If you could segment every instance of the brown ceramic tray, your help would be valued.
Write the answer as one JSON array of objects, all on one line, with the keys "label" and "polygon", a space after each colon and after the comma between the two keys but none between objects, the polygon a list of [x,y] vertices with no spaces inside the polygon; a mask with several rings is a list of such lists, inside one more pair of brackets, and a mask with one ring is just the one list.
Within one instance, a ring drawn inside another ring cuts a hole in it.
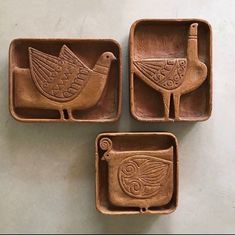
[{"label": "brown ceramic tray", "polygon": [[151,132],[147,133],[104,133],[99,135],[96,139],[96,206],[99,212],[110,215],[135,214],[167,214],[172,212],[177,208],[178,188],[178,164],[177,141],[175,136],[169,133],[159,132]]},{"label": "brown ceramic tray", "polygon": [[130,66],[130,98],[131,112],[134,118],[143,121],[202,121],[207,119],[211,116],[212,96],[212,47],[211,43],[212,39],[211,27],[206,21],[195,19],[189,19],[185,20],[140,20],[135,22],[131,27],[129,40]]},{"label": "brown ceramic tray", "polygon": [[56,39],[16,39],[11,42],[9,53],[9,90],[10,111],[13,117],[20,121],[44,121],[71,122],[75,121],[80,122],[105,122],[114,121],[118,119],[120,115],[121,103],[121,50],[119,45],[115,40],[104,39],[98,40]]}]

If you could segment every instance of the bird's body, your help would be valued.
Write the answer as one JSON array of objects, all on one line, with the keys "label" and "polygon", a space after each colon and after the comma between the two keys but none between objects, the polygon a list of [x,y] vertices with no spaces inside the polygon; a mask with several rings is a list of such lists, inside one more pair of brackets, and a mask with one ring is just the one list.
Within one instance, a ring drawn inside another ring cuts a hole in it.
[{"label": "bird's body", "polygon": [[[167,180],[167,177],[169,173],[170,166],[170,162],[165,160],[158,159],[158,158],[145,155],[135,155],[125,159],[121,164],[119,171],[119,182],[122,189],[126,194],[132,197],[142,199],[149,198],[154,196],[158,194],[160,190],[162,185],[164,185]],[[132,169],[132,171],[128,171],[128,169]],[[137,185],[138,189],[135,188]]]},{"label": "bird's body", "polygon": [[68,115],[68,119],[72,119],[72,108],[80,110],[89,108],[95,105],[99,100],[106,84],[112,60],[115,59],[114,55],[110,52],[103,53],[98,60],[93,69],[91,69],[82,62],[65,44],[61,49],[60,53],[58,57],[47,54],[32,48],[29,48],[30,67],[31,76],[39,92],[57,107],[60,112],[62,119],[67,119],[64,117]]},{"label": "bird's body", "polygon": [[174,150],[173,145],[166,149],[152,150],[118,150],[113,147],[113,141],[109,138],[105,137],[100,140],[99,145],[103,153],[101,160],[107,162],[108,166],[108,187],[109,185],[108,196],[110,201],[114,206],[129,207],[139,207],[141,212],[148,211],[150,207],[167,205],[172,198],[173,192],[173,154]]},{"label": "bird's body", "polygon": [[190,24],[188,39],[187,58],[178,58],[158,59],[160,58],[142,59],[136,60],[133,62],[136,75],[154,89],[162,93],[165,111],[165,115],[164,116],[165,120],[169,120],[170,102],[171,96],[173,96],[175,116],[175,120],[180,120],[179,110],[180,100],[180,96],[184,94],[188,93],[194,90],[200,86],[207,77],[207,69],[206,65],[199,60],[198,55],[197,29],[198,23]]}]

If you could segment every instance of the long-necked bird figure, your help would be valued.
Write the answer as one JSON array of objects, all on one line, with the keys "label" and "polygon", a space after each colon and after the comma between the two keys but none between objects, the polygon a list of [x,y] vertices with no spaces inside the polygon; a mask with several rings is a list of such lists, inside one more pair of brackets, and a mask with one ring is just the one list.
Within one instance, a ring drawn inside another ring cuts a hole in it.
[{"label": "long-necked bird figure", "polygon": [[29,49],[29,59],[31,76],[40,93],[47,98],[57,106],[61,116],[61,119],[73,119],[72,112],[72,108],[80,110],[89,108],[97,104],[106,85],[112,61],[116,59],[112,52],[105,52],[101,55],[92,70],[84,63],[64,44],[61,49],[58,57],[44,53],[31,47]]},{"label": "long-necked bird figure", "polygon": [[188,38],[187,53],[187,58],[169,58],[165,59],[159,58],[151,58],[134,60],[134,71],[139,78],[141,79],[154,89],[162,93],[164,106],[164,116],[165,120],[169,120],[170,102],[172,96],[173,96],[174,108],[175,115],[174,120],[180,120],[179,105],[180,107],[180,99],[181,95],[188,93],[198,88],[205,80],[207,76],[207,68],[205,64],[199,60],[198,53],[198,23],[192,23],[189,28]]}]

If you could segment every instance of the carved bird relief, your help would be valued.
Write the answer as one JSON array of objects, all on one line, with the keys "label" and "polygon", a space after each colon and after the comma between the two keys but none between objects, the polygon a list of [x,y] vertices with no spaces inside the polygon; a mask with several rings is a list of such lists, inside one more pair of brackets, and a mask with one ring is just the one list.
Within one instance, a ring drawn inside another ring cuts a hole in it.
[{"label": "carved bird relief", "polygon": [[173,146],[166,149],[156,150],[136,151],[132,150],[126,151],[120,151],[114,148],[112,140],[106,137],[103,137],[98,144],[103,152],[101,160],[106,161],[108,165],[108,175],[109,199],[112,204],[116,206],[129,207],[139,207],[141,213],[147,212],[150,207],[166,205],[171,200],[173,193]]},{"label": "carved bird relief", "polygon": [[180,100],[181,95],[188,93],[198,88],[205,80],[207,76],[207,68],[205,64],[199,60],[198,55],[198,23],[194,23],[190,25],[188,36],[187,54],[187,58],[171,58],[163,59],[157,58],[134,60],[133,62],[136,75],[154,89],[162,93],[164,105],[164,116],[165,120],[169,120],[170,102],[172,95],[173,97],[175,116],[175,120],[180,120],[179,112]]},{"label": "carved bird relief", "polygon": [[58,57],[47,54],[30,47],[29,50],[30,71],[33,80],[40,93],[46,97],[51,102],[57,103],[60,114],[62,119],[73,119],[72,112],[72,108],[76,104],[78,109],[80,110],[89,108],[95,105],[99,100],[106,84],[111,64],[115,57],[111,52],[106,52],[101,55],[92,70],[84,63],[64,44]]}]

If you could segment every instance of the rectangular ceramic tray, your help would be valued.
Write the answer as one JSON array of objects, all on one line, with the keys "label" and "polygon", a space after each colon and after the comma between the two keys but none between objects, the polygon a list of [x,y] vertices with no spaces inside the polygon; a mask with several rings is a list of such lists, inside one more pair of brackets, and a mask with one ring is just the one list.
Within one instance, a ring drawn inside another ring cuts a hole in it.
[{"label": "rectangular ceramic tray", "polygon": [[50,39],[16,39],[11,42],[9,53],[9,93],[10,111],[13,117],[19,121],[32,122],[100,122],[108,122],[117,120],[119,118],[121,109],[121,50],[119,45],[116,41],[109,39]]},{"label": "rectangular ceramic tray", "polygon": [[207,119],[211,116],[212,102],[212,34],[210,25],[206,21],[197,19],[173,20],[161,20],[153,19],[147,20],[143,19],[135,22],[131,27],[129,39],[130,67],[130,100],[131,112],[134,118],[141,121],[148,121],[152,122],[159,121],[202,121]]}]

